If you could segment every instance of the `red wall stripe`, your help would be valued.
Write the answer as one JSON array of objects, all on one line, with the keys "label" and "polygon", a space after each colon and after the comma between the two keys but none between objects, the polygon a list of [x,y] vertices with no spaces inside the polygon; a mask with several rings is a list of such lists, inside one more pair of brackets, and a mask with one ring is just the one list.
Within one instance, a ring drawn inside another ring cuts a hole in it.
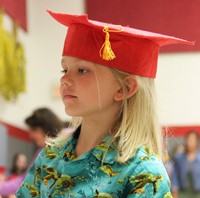
[{"label": "red wall stripe", "polygon": [[[188,132],[193,130],[199,133],[200,136],[200,126],[169,126],[167,127],[163,127],[163,132],[164,136],[170,137],[171,138],[176,137],[180,137],[185,136]],[[30,142],[32,141],[29,136],[28,131],[24,130],[7,123],[3,122],[0,121],[0,124],[4,125],[7,128],[9,136],[25,141]]]},{"label": "red wall stripe", "polygon": [[154,0],[152,1],[142,0],[86,0],[86,13],[88,13],[90,19],[113,23],[116,24],[127,25],[136,28],[160,33],[174,36],[186,39],[192,41],[196,41],[196,46],[174,45],[166,46],[161,48],[161,51],[165,52],[188,51],[200,51],[200,27],[199,23],[200,15],[200,0],[194,0],[190,1],[186,0]]},{"label": "red wall stripe", "polygon": [[25,141],[30,142],[33,140],[30,139],[28,131],[22,129],[14,126],[10,124],[3,122],[0,121],[0,124],[4,125],[7,129],[8,131],[9,136]]},{"label": "red wall stripe", "polygon": [[8,169],[6,167],[0,166],[0,174],[2,174]]},{"label": "red wall stripe", "polygon": [[166,128],[163,128],[164,134],[165,136],[170,137],[180,137],[184,136],[190,131],[196,131],[200,136],[200,126],[170,126]]}]

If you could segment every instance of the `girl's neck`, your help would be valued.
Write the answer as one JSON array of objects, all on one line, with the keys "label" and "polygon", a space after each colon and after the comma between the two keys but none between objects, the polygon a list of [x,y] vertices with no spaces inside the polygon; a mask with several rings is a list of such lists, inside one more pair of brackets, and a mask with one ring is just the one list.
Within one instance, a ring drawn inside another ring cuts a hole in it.
[{"label": "girl's neck", "polygon": [[98,145],[104,138],[110,134],[111,134],[111,131],[113,123],[113,116],[110,115],[110,117],[106,116],[98,115],[100,116],[94,116],[85,118],[84,117],[82,121],[80,134],[77,142],[76,149],[76,155],[79,156],[84,153],[88,151]]}]

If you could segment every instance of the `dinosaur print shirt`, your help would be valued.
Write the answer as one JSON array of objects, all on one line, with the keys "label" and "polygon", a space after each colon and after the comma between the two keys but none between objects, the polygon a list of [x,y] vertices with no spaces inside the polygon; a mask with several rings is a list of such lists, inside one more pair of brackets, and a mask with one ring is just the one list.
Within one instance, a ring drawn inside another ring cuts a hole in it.
[{"label": "dinosaur print shirt", "polygon": [[62,148],[46,146],[42,151],[30,169],[23,183],[16,194],[17,197],[22,198],[40,198],[38,197],[45,198],[92,198],[143,198],[172,198],[170,191],[170,186],[168,177],[164,167],[160,159],[145,146],[139,147],[135,155],[125,163],[122,164],[116,161],[117,152],[112,145],[108,147],[108,143],[111,137],[109,136],[104,139],[99,145],[87,152],[76,158],[75,151],[77,140],[80,132],[77,130],[68,140]]}]

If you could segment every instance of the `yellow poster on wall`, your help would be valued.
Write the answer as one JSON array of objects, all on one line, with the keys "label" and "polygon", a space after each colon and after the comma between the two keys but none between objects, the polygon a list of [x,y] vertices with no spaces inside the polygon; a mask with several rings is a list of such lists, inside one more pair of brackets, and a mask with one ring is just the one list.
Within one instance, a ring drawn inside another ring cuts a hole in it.
[{"label": "yellow poster on wall", "polygon": [[0,96],[7,101],[16,100],[19,94],[25,91],[26,87],[25,72],[25,61],[24,52],[22,44],[17,41],[16,33],[17,29],[16,25],[14,29],[13,34],[9,32],[3,28],[3,13],[1,10],[0,17]]}]

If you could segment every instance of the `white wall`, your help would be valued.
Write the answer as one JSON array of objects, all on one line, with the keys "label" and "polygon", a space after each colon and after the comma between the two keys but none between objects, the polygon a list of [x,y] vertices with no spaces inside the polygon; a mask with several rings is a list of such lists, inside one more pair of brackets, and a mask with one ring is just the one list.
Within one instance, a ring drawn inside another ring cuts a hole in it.
[{"label": "white wall", "polygon": [[[84,11],[84,0],[58,0],[54,1],[46,0],[28,0],[28,27],[29,31],[27,35],[20,31],[20,39],[25,46],[27,61],[27,92],[19,97],[18,101],[14,103],[6,103],[0,100],[0,119],[13,123],[19,126],[24,126],[23,119],[30,114],[33,109],[43,106],[51,107],[61,118],[66,118],[63,106],[60,100],[56,99],[56,100],[51,97],[51,90],[53,85],[59,84],[60,71],[61,69],[60,64],[63,42],[66,32],[66,28],[56,22],[46,13],[45,9],[51,9],[55,11],[77,14],[82,14]],[[161,54],[159,60],[158,72],[156,82],[159,108],[160,120],[162,124],[181,125],[200,124],[200,79],[199,75],[200,71],[200,53],[175,53],[171,54]]]},{"label": "white wall", "polygon": [[[46,12],[46,9],[50,9],[54,11],[76,14],[82,14],[84,11],[84,0],[78,0],[73,1],[69,0],[58,0],[54,1],[46,0],[27,0],[28,18],[28,34],[26,34],[22,31],[19,32],[19,36],[20,40],[24,45],[26,51],[27,65],[27,92],[21,95],[17,101],[13,103],[6,103],[0,99],[0,119],[19,126],[24,126],[23,121],[25,117],[31,113],[33,109],[43,106],[49,107],[57,113],[61,118],[66,119],[62,102],[58,99],[54,99],[52,96],[52,86],[59,84],[59,79],[61,75],[61,58],[63,42],[66,32],[66,27],[59,24]],[[7,16],[5,19],[5,25],[9,30],[10,26]]]},{"label": "white wall", "polygon": [[162,124],[179,125],[200,125],[200,63],[200,53],[176,53],[172,54],[161,54],[159,59],[159,63],[156,83],[158,100],[160,120]]}]

